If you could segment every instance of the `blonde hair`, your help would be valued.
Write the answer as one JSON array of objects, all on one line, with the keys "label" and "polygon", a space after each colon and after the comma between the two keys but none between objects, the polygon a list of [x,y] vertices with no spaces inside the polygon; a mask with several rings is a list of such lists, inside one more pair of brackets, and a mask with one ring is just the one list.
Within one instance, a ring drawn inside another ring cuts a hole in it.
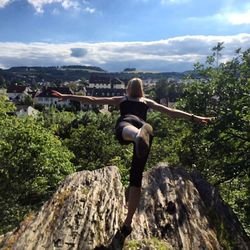
[{"label": "blonde hair", "polygon": [[143,84],[142,80],[139,78],[133,78],[128,82],[127,89],[127,94],[131,97],[144,97]]}]

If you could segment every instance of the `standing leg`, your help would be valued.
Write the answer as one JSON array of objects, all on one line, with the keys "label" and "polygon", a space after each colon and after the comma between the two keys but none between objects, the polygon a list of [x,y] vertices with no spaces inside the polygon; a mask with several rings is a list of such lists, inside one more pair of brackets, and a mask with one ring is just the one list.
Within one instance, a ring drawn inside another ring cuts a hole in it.
[{"label": "standing leg", "polygon": [[130,186],[129,189],[128,206],[128,211],[127,216],[124,222],[124,225],[128,227],[131,225],[133,216],[139,204],[141,191],[141,187]]}]

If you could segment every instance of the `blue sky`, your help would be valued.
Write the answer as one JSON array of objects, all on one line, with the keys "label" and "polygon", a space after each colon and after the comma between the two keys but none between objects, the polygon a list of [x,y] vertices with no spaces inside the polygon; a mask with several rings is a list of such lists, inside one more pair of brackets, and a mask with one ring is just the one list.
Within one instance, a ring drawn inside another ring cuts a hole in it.
[{"label": "blue sky", "polygon": [[202,61],[207,55],[211,54],[211,48],[221,41],[225,41],[225,49],[221,60],[226,60],[233,56],[234,50],[240,47],[247,49],[250,43],[250,1],[240,0],[136,0],[0,0],[0,67],[5,68],[16,66],[55,66],[77,64],[99,66],[110,71],[119,71],[128,66],[144,70],[167,71],[181,71],[191,69],[193,64],[197,61]]}]

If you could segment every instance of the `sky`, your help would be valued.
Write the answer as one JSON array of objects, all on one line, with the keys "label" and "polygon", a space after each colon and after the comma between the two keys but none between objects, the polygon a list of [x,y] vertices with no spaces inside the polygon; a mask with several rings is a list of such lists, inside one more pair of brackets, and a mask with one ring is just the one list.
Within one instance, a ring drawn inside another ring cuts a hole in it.
[{"label": "sky", "polygon": [[175,71],[180,72],[192,69],[195,62],[204,62],[205,58],[212,54],[212,49],[219,42],[224,42],[224,47],[220,61],[224,62],[235,56],[235,50],[239,48],[243,50],[250,48],[250,0],[244,0],[114,0],[0,0],[0,68],[8,68],[16,66],[46,66],[85,65],[98,66],[110,72],[118,72],[128,67],[149,71]]}]

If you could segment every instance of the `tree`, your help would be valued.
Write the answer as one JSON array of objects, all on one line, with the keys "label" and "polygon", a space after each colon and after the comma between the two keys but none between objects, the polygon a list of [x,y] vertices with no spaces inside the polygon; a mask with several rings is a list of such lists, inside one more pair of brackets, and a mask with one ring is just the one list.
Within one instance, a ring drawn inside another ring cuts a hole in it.
[{"label": "tree", "polygon": [[[0,88],[6,88],[7,86],[7,82],[3,76],[1,74],[0,77]],[[0,74],[2,70],[0,68]]]},{"label": "tree", "polygon": [[72,122],[76,119],[77,116],[72,112],[62,111],[60,112],[53,106],[47,110],[43,112],[41,112],[38,118],[39,123],[45,128],[49,129],[52,133],[58,136],[62,139],[69,137],[71,130],[71,126]]},{"label": "tree", "polygon": [[110,163],[114,164],[117,157],[124,158],[120,145],[116,141],[114,137],[115,116],[110,116],[102,114],[101,113],[97,114],[93,112],[84,112],[80,120],[75,120],[72,124],[71,132],[68,138],[64,139],[64,144],[73,152],[75,156],[73,160],[74,165],[76,165],[79,170],[87,169],[91,170],[99,168],[105,166],[109,165]]},{"label": "tree", "polygon": [[83,87],[87,87],[89,85],[87,80],[83,77],[82,77],[79,82],[79,84],[83,86]]},{"label": "tree", "polygon": [[0,94],[0,118],[4,119],[2,118],[7,117],[7,113],[10,112],[11,112],[15,111],[16,107],[15,106],[12,102],[9,102],[7,97],[5,96],[1,96]]},{"label": "tree", "polygon": [[218,42],[216,46],[212,48],[212,51],[214,51],[213,56],[217,57],[216,58],[216,66],[218,69],[219,61],[219,57],[221,56],[220,51],[222,51],[224,47],[223,46],[224,42]]},{"label": "tree", "polygon": [[175,101],[175,100],[181,96],[182,92],[182,87],[174,81],[170,81],[166,79],[162,79],[157,82],[155,90],[155,99],[159,102],[162,98],[166,98],[170,100],[170,99]]},{"label": "tree", "polygon": [[24,105],[33,106],[34,104],[33,98],[29,95],[26,95],[23,101],[20,102]]},{"label": "tree", "polygon": [[[250,146],[250,138],[249,134],[250,128],[250,112],[249,108],[250,104],[249,92],[250,86],[250,48],[244,52],[238,53],[231,61],[221,64],[215,69],[211,66],[212,60],[207,60],[211,64],[205,65],[200,65],[196,69],[198,74],[202,75],[207,80],[196,80],[185,87],[182,100],[179,102],[178,107],[192,113],[209,116],[216,116],[216,121],[212,124],[206,127],[195,124],[189,128],[191,133],[187,134],[182,140],[178,150],[181,162],[187,167],[191,169],[197,169],[215,185],[222,188],[224,198],[231,197],[226,193],[232,191],[225,188],[229,183],[233,183],[232,187],[250,195],[250,191],[248,186],[250,175],[250,154],[249,150]],[[249,209],[250,205],[248,196],[243,195],[241,201],[237,201],[234,207],[239,214],[245,215],[240,217],[246,229],[250,231],[250,227],[244,218],[249,218],[250,213]],[[247,204],[243,208],[237,204],[241,203]],[[221,50],[221,44],[218,45],[217,51]],[[246,209],[243,213],[241,209]]]},{"label": "tree", "polygon": [[0,207],[1,205],[0,215],[1,219],[0,224],[0,234],[16,226],[28,211],[36,209],[45,201],[46,201],[55,190],[59,182],[67,175],[74,171],[74,167],[70,161],[73,155],[69,150],[62,145],[61,141],[48,130],[44,128],[34,120],[30,118],[24,119],[13,117],[6,117],[0,120],[0,184]]}]

